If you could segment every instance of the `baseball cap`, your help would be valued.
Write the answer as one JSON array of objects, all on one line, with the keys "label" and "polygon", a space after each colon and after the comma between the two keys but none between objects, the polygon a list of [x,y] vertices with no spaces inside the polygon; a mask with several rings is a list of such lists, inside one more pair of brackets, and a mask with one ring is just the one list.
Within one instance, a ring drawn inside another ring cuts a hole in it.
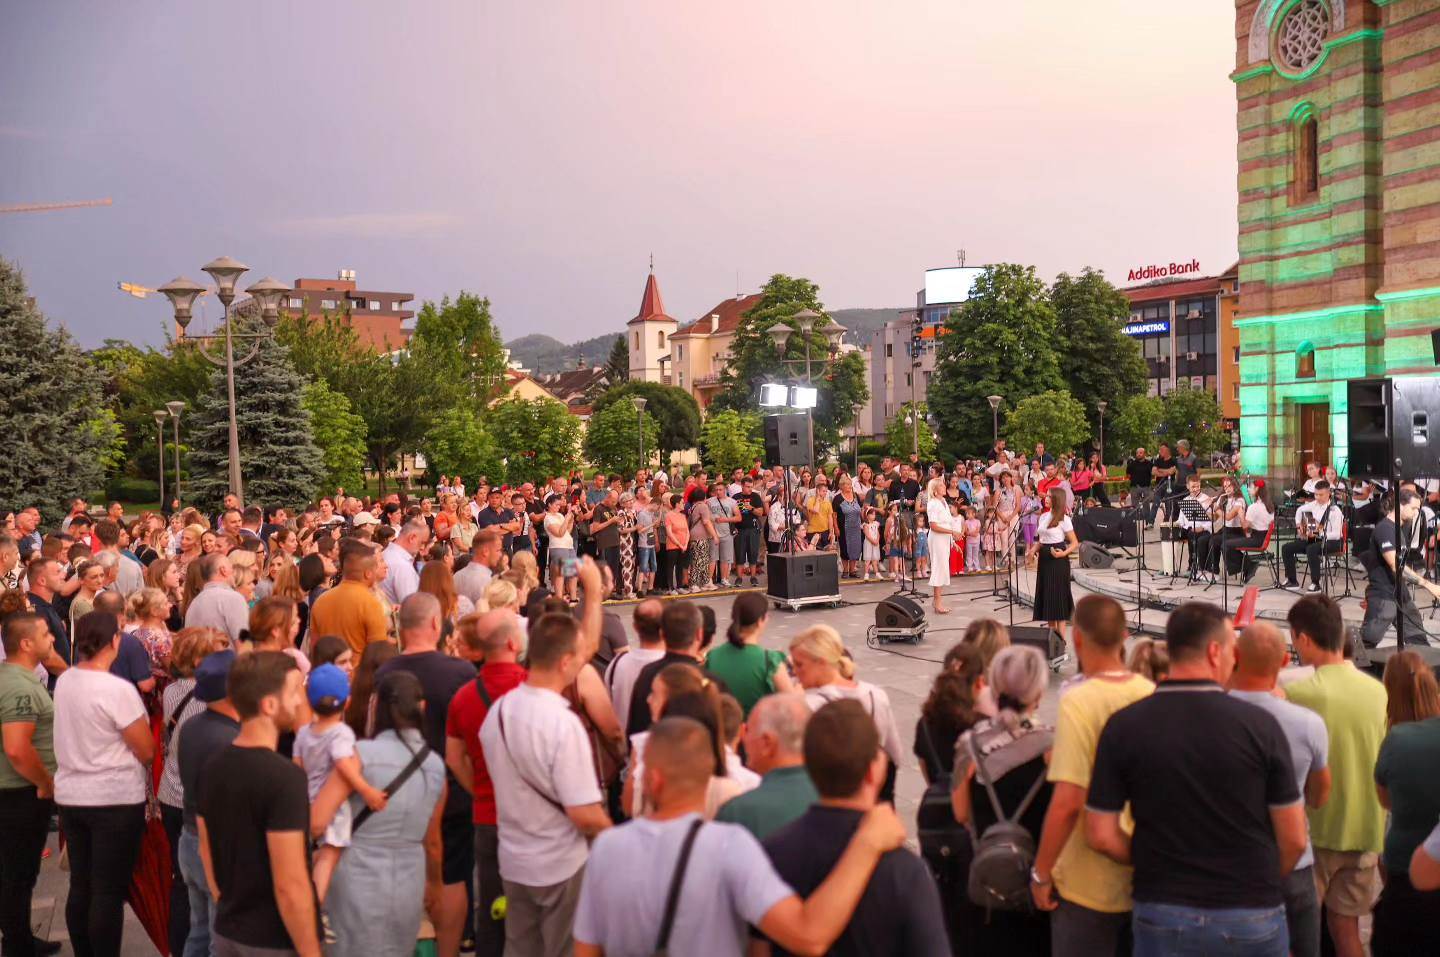
[{"label": "baseball cap", "polygon": [[352,521],[353,525],[357,526],[374,525],[380,525],[379,519],[369,512],[365,511],[361,511],[355,515]]},{"label": "baseball cap", "polygon": [[230,648],[207,655],[196,668],[194,694],[197,700],[206,703],[222,700],[226,697],[228,675],[237,655]]},{"label": "baseball cap", "polygon": [[349,680],[344,671],[333,664],[323,664],[311,670],[307,684],[307,696],[312,707],[336,708],[348,699],[350,692]]}]

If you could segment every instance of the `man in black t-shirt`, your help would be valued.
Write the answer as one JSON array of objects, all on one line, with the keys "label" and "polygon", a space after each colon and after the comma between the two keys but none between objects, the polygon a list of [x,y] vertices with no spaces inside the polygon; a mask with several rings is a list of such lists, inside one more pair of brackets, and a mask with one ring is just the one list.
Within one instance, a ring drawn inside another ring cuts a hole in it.
[{"label": "man in black t-shirt", "polygon": [[1154,463],[1148,459],[1144,448],[1138,448],[1134,457],[1126,463],[1126,473],[1130,488],[1131,506],[1140,506],[1142,497],[1148,496],[1152,483],[1152,478]]},{"label": "man in black t-shirt", "polygon": [[740,491],[734,495],[740,518],[735,530],[735,556],[737,585],[741,576],[750,575],[752,586],[758,586],[758,576],[761,571],[760,553],[761,531],[766,515],[763,496],[755,491],[752,477],[745,475],[740,479]]},{"label": "man in black t-shirt", "polygon": [[[886,780],[888,763],[873,719],[858,700],[838,700],[822,706],[806,723],[803,746],[806,769],[820,799],[793,822],[773,833],[762,844],[778,874],[802,899],[814,893],[834,869]],[[882,855],[846,928],[827,953],[847,957],[880,957],[884,955],[945,957],[950,951],[937,888],[921,858],[901,847]]]},{"label": "man in black t-shirt", "polygon": [[[1428,643],[1428,637],[1419,611],[1408,588],[1402,586],[1397,600],[1396,570],[1401,567],[1405,576],[1418,583],[1433,595],[1440,596],[1440,587],[1430,582],[1402,561],[1402,552],[1408,552],[1409,535],[1398,535],[1394,507],[1389,507],[1375,524],[1371,536],[1370,551],[1363,561],[1367,569],[1366,612],[1361,631],[1361,639],[1367,647],[1374,648],[1397,619],[1397,611],[1403,618],[1404,638],[1407,643],[1417,642]],[[1418,491],[1403,487],[1399,493],[1399,516],[1401,528],[1410,529],[1420,512],[1422,501]]]},{"label": "man in black t-shirt", "polygon": [[667,603],[663,613],[661,627],[665,645],[665,653],[662,658],[645,665],[637,675],[633,688],[629,713],[626,717],[626,737],[648,730],[653,721],[648,700],[651,689],[660,671],[673,664],[680,664],[705,674],[702,664],[703,620],[698,606],[685,599]]},{"label": "man in black t-shirt", "polygon": [[[1228,615],[1217,606],[1191,601],[1174,610],[1166,625],[1166,643],[1170,658],[1170,673],[1152,695],[1113,713],[1101,733],[1086,802],[1085,837],[1091,848],[1133,868],[1135,952],[1220,953],[1242,935],[1254,954],[1286,955],[1288,940],[1281,877],[1290,873],[1307,844],[1307,824],[1286,735],[1271,713],[1225,693],[1223,686],[1234,670],[1236,637]],[[1133,838],[1121,828],[1121,813],[1128,801],[1135,821]]]},{"label": "man in black t-shirt", "polygon": [[279,734],[295,730],[305,709],[304,679],[294,659],[280,652],[260,651],[239,658],[229,671],[228,692],[242,725],[232,744],[209,760],[201,786],[196,823],[205,871],[214,878],[212,892],[217,899],[212,950],[216,953],[254,953],[256,948],[316,957],[321,953],[314,890],[310,879],[308,794],[304,770],[275,752]]}]

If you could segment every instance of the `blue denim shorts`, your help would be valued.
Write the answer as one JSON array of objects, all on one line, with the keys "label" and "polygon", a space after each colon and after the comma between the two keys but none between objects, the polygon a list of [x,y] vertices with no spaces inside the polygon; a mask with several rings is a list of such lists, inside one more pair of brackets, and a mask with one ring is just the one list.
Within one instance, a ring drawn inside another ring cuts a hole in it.
[{"label": "blue denim shorts", "polygon": [[636,551],[637,557],[637,563],[636,568],[637,572],[643,574],[656,572],[656,550],[653,548],[639,547]]},{"label": "blue denim shorts", "polygon": [[[574,548],[566,548],[551,546],[548,550],[548,563],[552,569],[556,569],[562,566],[563,562],[576,557],[576,552]],[[575,577],[575,573],[571,573],[568,577]]]}]

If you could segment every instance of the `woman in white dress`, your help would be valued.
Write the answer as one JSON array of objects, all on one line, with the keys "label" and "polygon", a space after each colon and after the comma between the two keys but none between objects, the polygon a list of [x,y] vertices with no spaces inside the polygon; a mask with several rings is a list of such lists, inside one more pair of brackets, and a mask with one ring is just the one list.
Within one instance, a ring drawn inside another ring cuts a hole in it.
[{"label": "woman in white dress", "polygon": [[942,478],[932,478],[927,486],[926,514],[929,526],[930,570],[929,583],[933,592],[933,612],[938,615],[950,613],[944,604],[942,592],[950,583],[950,555],[955,518],[951,515],[945,495],[945,484]]}]

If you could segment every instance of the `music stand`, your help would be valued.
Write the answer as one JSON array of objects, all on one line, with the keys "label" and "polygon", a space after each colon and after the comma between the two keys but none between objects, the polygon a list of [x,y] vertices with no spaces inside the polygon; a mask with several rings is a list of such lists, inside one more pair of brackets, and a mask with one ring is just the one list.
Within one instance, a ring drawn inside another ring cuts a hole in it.
[{"label": "music stand", "polygon": [[1206,525],[1212,520],[1208,508],[1198,500],[1187,498],[1180,501],[1180,512],[1191,525],[1186,529],[1187,535],[1186,541],[1189,554],[1189,565],[1187,581],[1192,584],[1198,581],[1201,564],[1196,553],[1193,534],[1197,526]]}]

